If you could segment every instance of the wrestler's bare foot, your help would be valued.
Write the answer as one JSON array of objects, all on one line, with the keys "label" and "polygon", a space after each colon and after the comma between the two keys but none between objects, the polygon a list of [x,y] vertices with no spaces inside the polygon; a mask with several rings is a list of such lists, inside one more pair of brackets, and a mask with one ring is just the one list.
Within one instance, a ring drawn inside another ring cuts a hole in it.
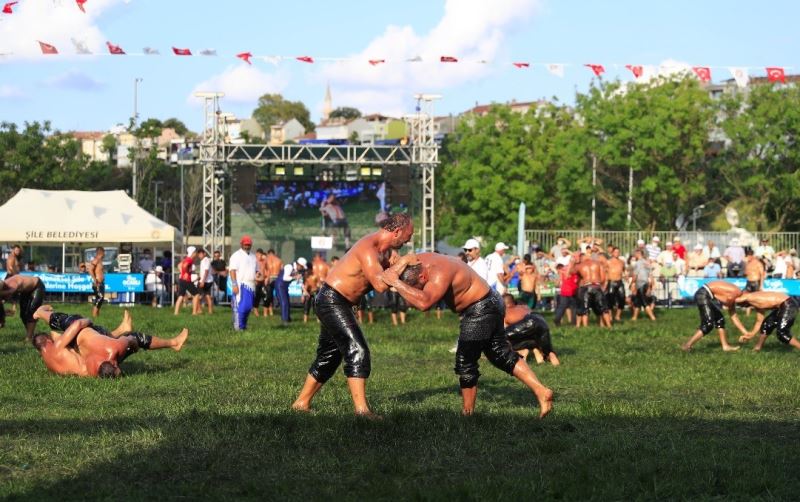
[{"label": "wrestler's bare foot", "polygon": [[548,359],[552,366],[558,366],[560,365],[560,361],[557,356],[554,352],[552,352],[548,355]]},{"label": "wrestler's bare foot", "polygon": [[755,347],[751,350],[755,352],[759,352],[761,351],[761,347]]},{"label": "wrestler's bare foot", "polygon": [[176,351],[180,351],[186,340],[190,331],[185,327],[173,340],[174,345],[171,347]]},{"label": "wrestler's bare foot", "polygon": [[466,417],[468,416],[472,416],[474,413],[474,409],[462,409],[461,415]]},{"label": "wrestler's bare foot", "polygon": [[544,357],[542,353],[539,349],[533,349],[533,354],[537,364],[543,364],[544,362]]},{"label": "wrestler's bare foot", "polygon": [[540,413],[539,418],[543,418],[551,412],[553,404],[553,391],[549,389],[545,388],[545,389],[536,394],[540,407]]},{"label": "wrestler's bare foot", "polygon": [[355,411],[355,416],[358,418],[362,418],[373,421],[381,421],[384,417],[380,415],[376,414],[369,410],[363,410],[361,411]]},{"label": "wrestler's bare foot", "polygon": [[685,352],[690,352],[692,348],[690,345],[686,344],[683,344],[679,347]]},{"label": "wrestler's bare foot", "polygon": [[726,352],[731,352],[738,351],[740,348],[740,346],[733,346],[727,345],[729,346],[724,346],[723,345],[722,350]]},{"label": "wrestler's bare foot", "polygon": [[302,401],[298,399],[293,403],[291,407],[293,411],[301,412],[306,413],[311,413],[312,411],[311,406],[310,408],[310,403],[306,401]]}]

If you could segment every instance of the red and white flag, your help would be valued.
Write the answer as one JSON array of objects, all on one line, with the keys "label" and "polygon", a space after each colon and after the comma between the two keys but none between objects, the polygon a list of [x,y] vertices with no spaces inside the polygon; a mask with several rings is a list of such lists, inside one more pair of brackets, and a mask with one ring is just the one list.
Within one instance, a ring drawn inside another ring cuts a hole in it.
[{"label": "red and white flag", "polygon": [[562,64],[547,64],[547,70],[552,74],[559,77],[563,78],[564,76],[564,65]]},{"label": "red and white flag", "polygon": [[515,62],[511,63],[517,68],[521,69],[524,68],[529,68],[530,66],[530,64],[526,62]]},{"label": "red and white flag", "polygon": [[237,58],[241,59],[249,65],[251,65],[252,64],[250,60],[253,56],[250,52],[243,52],[236,54]]},{"label": "red and white flag", "polygon": [[180,56],[191,56],[192,54],[190,49],[186,48],[177,48],[173,46],[172,49],[175,55]]},{"label": "red and white flag", "polygon": [[19,3],[17,2],[19,1],[13,1],[15,2],[11,2],[5,3],[2,9],[2,13],[7,14],[13,14],[13,6]]},{"label": "red and white flag", "polygon": [[633,65],[627,64],[629,65],[625,65],[625,68],[631,71],[631,72],[634,76],[635,79],[639,79],[643,74],[643,66],[639,65]]},{"label": "red and white flag", "polygon": [[50,44],[39,41],[38,41],[41,50],[43,54],[49,55],[52,54],[58,54],[58,51],[56,47]]},{"label": "red and white flag", "polygon": [[144,54],[147,55],[158,55],[160,54],[158,50],[154,48],[148,47],[144,47],[143,50]]},{"label": "red and white flag", "polygon": [[597,77],[601,77],[601,75],[605,72],[605,68],[600,64],[585,64],[586,67],[590,68]]},{"label": "red and white flag", "polygon": [[85,55],[92,54],[91,52],[84,42],[75,38],[71,38],[71,42],[72,42],[75,48],[76,53]]},{"label": "red and white flag", "polygon": [[748,71],[746,67],[730,67],[728,69],[735,81],[738,87],[743,88],[747,87],[749,82],[749,78]]},{"label": "red and white flag", "polygon": [[122,48],[109,42],[106,42],[109,53],[113,55],[124,55],[126,54]]},{"label": "red and white flag", "polygon": [[692,67],[693,72],[694,72],[700,81],[706,83],[711,81],[711,71],[709,67]]},{"label": "red and white flag", "polygon": [[767,77],[770,82],[778,82],[785,83],[786,81],[785,76],[785,72],[783,67],[766,67]]},{"label": "red and white flag", "polygon": [[301,62],[310,63],[314,63],[314,61],[313,57],[309,56],[300,56],[295,58]]},{"label": "red and white flag", "polygon": [[81,11],[85,13],[86,12],[84,6],[84,4],[88,1],[86,0],[76,0],[76,3],[78,7]]},{"label": "red and white flag", "polygon": [[455,57],[451,56],[441,56],[440,58],[440,62],[445,63],[457,63],[458,61],[459,60]]},{"label": "red and white flag", "polygon": [[385,59],[371,59],[368,61],[371,66],[377,66],[377,65],[385,63]]}]

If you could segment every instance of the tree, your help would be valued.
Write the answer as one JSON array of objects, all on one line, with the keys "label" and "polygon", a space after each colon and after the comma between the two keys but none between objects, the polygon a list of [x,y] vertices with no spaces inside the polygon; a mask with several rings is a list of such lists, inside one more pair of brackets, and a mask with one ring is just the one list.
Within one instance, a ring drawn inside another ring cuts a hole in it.
[{"label": "tree", "polygon": [[737,210],[749,209],[745,221],[759,230],[800,230],[800,122],[800,88],[789,86],[758,85],[750,87],[746,93],[734,93],[722,101],[723,120],[721,126],[730,143],[721,153],[717,159],[718,172],[723,182],[716,184],[727,202],[734,202]]},{"label": "tree", "polygon": [[142,139],[147,138],[156,138],[160,136],[163,128],[165,127],[159,119],[149,118],[138,126],[134,132],[134,135],[138,138]]},{"label": "tree", "polygon": [[252,116],[265,131],[269,132],[272,125],[295,118],[304,126],[307,132],[313,131],[315,127],[314,123],[310,120],[310,113],[304,104],[299,101],[290,101],[286,100],[279,94],[265,94],[259,98],[258,105],[253,112]]},{"label": "tree", "polygon": [[332,111],[329,116],[330,119],[341,118],[347,120],[352,120],[361,117],[362,113],[358,109],[351,107],[339,107]]},{"label": "tree", "polygon": [[188,129],[186,125],[180,120],[176,118],[169,118],[162,122],[162,128],[170,128],[174,130],[179,136],[185,137],[188,135],[194,135]]}]

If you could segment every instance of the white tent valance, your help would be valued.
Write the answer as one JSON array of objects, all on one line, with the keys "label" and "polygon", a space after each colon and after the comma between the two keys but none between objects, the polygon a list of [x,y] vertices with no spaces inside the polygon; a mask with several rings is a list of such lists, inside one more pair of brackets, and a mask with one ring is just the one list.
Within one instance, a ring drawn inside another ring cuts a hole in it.
[{"label": "white tent valance", "polygon": [[110,191],[59,191],[22,189],[0,208],[0,242],[27,243],[106,243],[129,242],[140,243],[174,242],[182,236],[176,228],[157,218],[142,208],[122,190]]}]

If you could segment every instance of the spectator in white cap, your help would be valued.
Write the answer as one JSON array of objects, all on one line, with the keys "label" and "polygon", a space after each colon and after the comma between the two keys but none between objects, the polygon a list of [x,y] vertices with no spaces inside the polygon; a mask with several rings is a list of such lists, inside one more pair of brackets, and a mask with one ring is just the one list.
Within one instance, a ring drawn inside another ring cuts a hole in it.
[{"label": "spectator in white cap", "polygon": [[646,246],[647,258],[651,260],[656,260],[661,252],[661,249],[659,245],[661,239],[657,236],[653,236],[650,244]]},{"label": "spectator in white cap", "polygon": [[637,250],[641,252],[643,257],[647,256],[647,252],[645,244],[645,241],[642,239],[638,239],[636,245],[632,251],[631,251],[630,255],[632,258],[635,254]]},{"label": "spectator in white cap", "polygon": [[480,244],[477,239],[469,238],[462,247],[467,259],[467,264],[482,278],[488,282],[488,268],[485,260],[480,256]]},{"label": "spectator in white cap", "polygon": [[744,263],[745,253],[739,242],[739,238],[732,238],[729,243],[729,245],[724,251],[723,256],[727,261],[727,277],[736,277],[740,276],[744,268]]},{"label": "spectator in white cap", "polygon": [[504,262],[504,258],[505,251],[510,248],[503,242],[499,242],[495,245],[494,252],[485,257],[488,270],[488,277],[487,281],[490,287],[502,295],[506,290],[506,286],[508,278],[508,270]]},{"label": "spectator in white cap", "polygon": [[291,322],[291,318],[289,290],[289,285],[296,279],[302,279],[305,270],[307,266],[307,260],[302,257],[298,257],[293,264],[287,264],[283,266],[282,272],[278,277],[275,283],[279,299],[281,311],[281,318],[284,325]]},{"label": "spectator in white cap", "polygon": [[698,243],[694,247],[693,252],[688,254],[688,266],[689,270],[688,275],[691,277],[703,277],[703,270],[708,262],[708,257],[704,251],[704,246]]}]

